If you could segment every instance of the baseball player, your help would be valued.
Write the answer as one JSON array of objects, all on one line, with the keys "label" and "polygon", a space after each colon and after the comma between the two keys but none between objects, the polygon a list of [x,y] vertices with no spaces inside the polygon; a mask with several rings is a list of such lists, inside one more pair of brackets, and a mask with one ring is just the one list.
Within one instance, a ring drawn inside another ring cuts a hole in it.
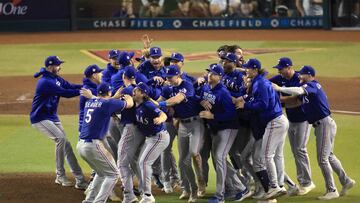
[{"label": "baseball player", "polygon": [[196,79],[193,77],[189,75],[185,72],[183,70],[184,62],[184,58],[182,54],[177,52],[173,52],[175,53],[172,53],[169,59],[170,59],[170,65],[177,65],[181,72],[181,77],[182,79],[187,81],[193,84],[194,83],[196,82]]},{"label": "baseball player", "polygon": [[111,99],[111,88],[109,83],[102,83],[98,85],[97,90],[98,98],[91,98],[85,103],[84,116],[84,120],[81,131],[79,141],[77,145],[77,149],[80,155],[90,166],[96,173],[90,189],[83,203],[98,202],[105,202],[116,184],[120,174],[113,157],[105,147],[103,141],[108,130],[111,115],[115,112],[130,108],[134,105],[132,98],[126,94],[123,100],[114,99],[118,97],[117,94]]},{"label": "baseball player", "polygon": [[[221,82],[221,79],[224,74],[222,66],[215,64],[211,64],[207,71],[209,72],[208,77],[208,83],[210,86],[210,91],[203,92],[201,104],[205,109],[199,113],[199,117],[206,119],[210,127],[212,138],[212,155],[216,171],[216,192],[214,197],[210,198],[210,202],[225,202],[224,191],[225,193],[225,179],[227,170],[226,165],[226,157],[236,137],[237,131],[237,122],[235,106],[232,101],[230,93]],[[237,201],[241,201],[251,195],[250,191],[242,184],[240,190],[236,198]]]},{"label": "baseball player", "polygon": [[163,74],[164,76],[164,71],[162,63],[162,53],[161,48],[157,47],[151,47],[149,51],[149,60],[144,61],[144,62],[137,67],[140,73],[144,74],[148,79],[153,79],[159,83],[160,84],[162,84],[164,81]]},{"label": "baseball player", "polygon": [[[136,116],[135,107],[132,108],[126,109],[121,112],[121,122],[124,126],[121,137],[119,142],[118,153],[118,159],[117,163],[120,170],[120,176],[123,188],[123,203],[132,203],[138,201],[133,191],[133,182],[131,166],[140,181],[141,177],[137,162],[137,158],[136,154],[141,145],[145,141],[144,137],[141,133],[136,125]],[[122,95],[133,95],[133,91],[136,86],[135,77],[136,79],[137,72],[133,66],[127,66],[122,76],[124,84],[124,86],[121,92]]]},{"label": "baseball player", "polygon": [[134,90],[133,97],[136,104],[136,115],[137,125],[142,134],[146,137],[145,142],[140,152],[139,165],[141,173],[140,185],[140,189],[143,193],[140,203],[154,203],[155,199],[151,192],[152,165],[155,161],[161,154],[165,150],[169,143],[170,138],[164,124],[167,118],[166,114],[156,107],[155,104],[150,101],[149,100],[150,87],[143,83],[139,83]]},{"label": "baseball player", "polygon": [[[247,77],[252,79],[251,95],[253,95],[252,99],[245,103],[243,100],[238,100],[237,107],[251,110],[257,112],[260,121],[259,126],[266,126],[261,145],[262,153],[262,157],[264,157],[266,167],[269,177],[270,185],[268,191],[264,197],[266,199],[271,199],[284,194],[283,189],[278,186],[284,186],[284,164],[283,149],[288,128],[288,121],[282,113],[281,103],[278,95],[272,87],[270,82],[264,77],[264,73],[259,60],[255,59],[249,59],[247,63],[243,64],[243,68],[246,68]],[[261,169],[256,172],[262,171]]]},{"label": "baseball player", "polygon": [[[300,185],[299,195],[304,195],[311,191],[315,186],[311,179],[311,170],[309,158],[306,147],[309,137],[311,128],[306,118],[305,114],[301,106],[294,108],[286,108],[286,112],[289,122],[289,128],[288,133],[290,144],[294,157],[297,170],[297,178]],[[280,86],[289,87],[297,87],[301,86],[300,81],[300,74],[296,72],[292,67],[292,63],[291,59],[286,57],[282,57],[274,68],[278,69],[279,74],[269,79],[272,82]],[[284,100],[288,95],[283,94],[281,99]]]},{"label": "baseball player", "polygon": [[119,65],[117,60],[120,54],[120,51],[118,50],[110,50],[108,54],[109,62],[103,72],[102,81],[103,82],[111,83],[111,78],[116,72],[117,74],[118,68],[119,70]]},{"label": "baseball player", "polygon": [[[166,67],[165,76],[170,84],[169,86],[164,87],[162,94],[159,100],[159,107],[173,107],[175,112],[174,117],[179,118],[178,140],[179,160],[179,164],[181,179],[187,179],[183,183],[183,192],[189,194],[189,198],[188,202],[196,202],[198,189],[198,185],[197,185],[194,172],[192,166],[192,159],[198,176],[202,176],[202,171],[201,158],[199,152],[202,146],[204,127],[203,122],[198,115],[200,107],[195,97],[194,88],[192,84],[182,79],[180,69],[175,65],[171,65]],[[199,183],[202,187],[201,190],[205,190],[205,184],[202,177],[198,177]]]},{"label": "baseball player", "polygon": [[341,196],[346,195],[346,192],[354,186],[355,182],[347,175],[340,162],[333,152],[335,138],[337,127],[335,122],[331,117],[331,113],[326,95],[322,87],[319,82],[315,80],[315,70],[310,66],[303,66],[299,72],[300,74],[301,87],[280,87],[277,85],[273,85],[276,90],[283,93],[300,96],[301,97],[295,97],[295,101],[286,103],[288,106],[293,107],[302,105],[307,120],[315,129],[317,156],[317,160],[325,180],[326,186],[326,194],[317,198],[321,200],[326,200],[338,198],[339,194],[336,188],[332,174],[333,170],[336,172],[343,187],[340,193]]},{"label": "baseball player", "polygon": [[55,183],[64,186],[70,186],[74,185],[67,179],[65,172],[64,163],[65,158],[70,167],[71,171],[74,175],[76,180],[75,188],[80,189],[86,189],[86,183],[81,169],[74,154],[70,143],[67,139],[62,125],[57,114],[57,108],[59,103],[60,97],[64,97],[69,98],[78,96],[80,93],[79,91],[82,86],[81,85],[71,84],[59,76],[59,72],[61,68],[61,64],[65,62],[56,56],[48,56],[45,61],[45,67],[41,68],[34,76],[36,78],[42,76],[38,81],[32,104],[32,109],[30,115],[30,120],[33,127],[37,129],[55,142],[56,172],[56,176]]},{"label": "baseball player", "polygon": [[111,85],[113,88],[113,93],[117,91],[120,87],[124,85],[122,78],[122,76],[125,70],[125,67],[130,65],[133,66],[134,64],[133,60],[131,59],[133,58],[135,53],[133,52],[128,52],[124,51],[120,53],[118,58],[117,61],[118,65],[119,63],[119,68],[118,72],[111,76]]}]

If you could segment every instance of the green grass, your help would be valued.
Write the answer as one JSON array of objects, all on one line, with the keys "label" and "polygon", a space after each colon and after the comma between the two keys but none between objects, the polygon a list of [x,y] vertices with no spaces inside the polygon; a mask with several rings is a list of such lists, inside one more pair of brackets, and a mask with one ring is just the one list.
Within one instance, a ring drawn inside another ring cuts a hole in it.
[{"label": "green grass", "polygon": [[[25,172],[54,172],[55,168],[54,155],[54,143],[29,125],[28,116],[10,115],[0,115],[0,156],[0,173]],[[360,131],[360,116],[337,115],[337,113],[334,117],[338,126],[338,132],[336,136],[335,147],[335,153],[342,163],[349,176],[360,183],[360,161],[357,157],[360,144],[360,138],[358,134]],[[316,189],[307,196],[303,197],[281,198],[278,202],[320,202],[314,199],[324,192],[324,181],[320,170],[316,161],[315,138],[312,132],[308,145],[308,149],[311,160],[312,176],[316,185]],[[61,120],[70,141],[76,154],[75,147],[78,139],[77,126],[77,116],[61,116]],[[287,141],[285,148],[285,155],[286,171],[295,181],[295,168],[294,161]],[[340,202],[347,203],[360,202],[360,187],[357,185],[347,196],[331,202]],[[184,202],[177,199],[179,194],[173,194],[169,195],[156,196],[157,202]],[[210,177],[210,181],[208,190],[210,195],[215,189],[214,171],[211,166]],[[87,174],[90,172],[90,168],[82,159],[78,157],[81,166]],[[335,174],[336,184],[340,190],[342,188]],[[177,156],[176,142],[174,145],[175,155]],[[251,200],[245,202],[255,202]],[[206,202],[205,200],[198,202]]]},{"label": "green grass", "polygon": [[[318,75],[330,77],[360,77],[360,62],[359,58],[360,48],[360,43],[322,42],[285,42],[245,41],[238,42],[232,41],[196,41],[187,43],[176,41],[164,41],[162,42],[155,42],[154,46],[159,46],[168,51],[178,51],[186,54],[190,53],[215,51],[221,44],[239,44],[244,48],[292,48],[307,49],[303,51],[276,53],[270,53],[256,56],[262,61],[263,67],[267,67],[271,74],[276,72],[271,67],[275,65],[279,57],[288,56],[292,58],[296,69],[306,64],[314,66],[317,70]],[[142,46],[140,42],[106,42],[102,43],[67,43],[12,45],[0,45],[0,73],[2,76],[21,75],[31,75],[39,69],[43,64],[44,58],[49,55],[57,55],[67,62],[63,65],[62,74],[81,74],[86,66],[90,64],[96,63],[102,66],[105,65],[93,59],[80,52],[81,49],[110,49],[114,48],[125,49],[138,49]],[[186,62],[185,70],[189,72],[202,72],[209,64],[214,62],[212,59],[207,61]],[[256,55],[246,57],[254,57]]]}]

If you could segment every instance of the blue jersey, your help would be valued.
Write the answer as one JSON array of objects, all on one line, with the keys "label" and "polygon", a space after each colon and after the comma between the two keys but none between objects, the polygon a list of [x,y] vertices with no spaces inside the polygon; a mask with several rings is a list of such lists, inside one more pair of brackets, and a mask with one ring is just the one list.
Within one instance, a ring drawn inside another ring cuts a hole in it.
[{"label": "blue jersey", "polygon": [[[299,87],[301,86],[300,81],[300,77],[299,79],[300,74],[296,72],[295,73],[291,79],[289,80],[288,80],[280,75],[275,76],[269,79],[272,82],[276,84],[281,87]],[[286,108],[286,113],[288,118],[290,122],[302,122],[307,120],[304,112],[302,108],[303,107],[297,107],[293,108]],[[289,95],[282,93],[282,95],[286,96],[290,96]]]},{"label": "blue jersey", "polygon": [[193,84],[197,81],[196,80],[193,76],[188,75],[186,72],[182,72],[181,74],[181,78],[186,81],[191,82],[189,83]]},{"label": "blue jersey", "polygon": [[234,71],[230,73],[226,73],[222,78],[222,82],[226,88],[230,91],[231,95],[231,96],[236,98],[244,95],[245,93],[246,95],[246,88],[245,88],[243,80],[244,72],[238,70],[234,70]]},{"label": "blue jersey", "polygon": [[281,115],[282,115],[282,109],[280,101],[279,96],[276,91],[272,87],[271,82],[263,77],[265,76],[259,74],[253,79],[252,84],[251,91],[249,95],[250,96],[250,100],[244,104],[244,109],[248,109],[254,111],[258,113],[259,119],[263,124],[267,124],[267,123]]},{"label": "blue jersey", "polygon": [[49,120],[54,122],[58,122],[59,120],[57,113],[58,104],[61,97],[71,98],[79,95],[80,93],[79,91],[82,85],[78,85],[72,84],[68,82],[59,76],[53,74],[49,72],[44,69],[41,69],[42,76],[39,80],[36,88],[35,93],[32,104],[32,109],[30,113],[30,120],[32,124],[39,122],[43,120]]},{"label": "blue jersey", "polygon": [[214,119],[207,120],[210,126],[213,131],[217,131],[227,129],[238,129],[238,123],[236,113],[236,109],[232,101],[231,94],[221,82],[213,88],[206,92],[206,86],[204,86],[204,90],[201,97],[203,101],[204,100],[208,101],[212,106],[211,111],[214,115]]},{"label": "blue jersey", "polygon": [[118,70],[115,74],[111,76],[111,84],[110,82],[112,89],[112,95],[114,95],[118,89],[124,85],[123,78],[122,80],[123,73],[126,71],[124,70],[126,69],[122,68]]},{"label": "blue jersey", "polygon": [[327,97],[322,87],[317,81],[313,80],[302,85],[306,93],[306,94],[302,96],[303,105],[302,106],[308,121],[311,124],[330,115],[331,114],[328,102]]},{"label": "blue jersey", "polygon": [[105,82],[111,84],[111,79],[112,75],[116,74],[118,70],[109,63],[108,62],[107,66],[103,72],[102,70],[102,82]]},{"label": "blue jersey", "polygon": [[126,107],[126,102],[116,99],[105,99],[99,98],[101,99],[89,99],[85,104],[84,115],[84,119],[80,135],[80,139],[96,139],[103,140],[108,130],[111,115],[116,112],[121,111]]},{"label": "blue jersey", "polygon": [[185,99],[181,102],[180,103],[173,106],[175,113],[174,117],[182,119],[193,117],[198,115],[200,111],[199,101],[195,98],[195,93],[193,85],[189,82],[183,80],[179,86],[167,86],[163,88],[162,96],[166,99],[168,99],[175,96],[179,93],[182,93],[185,97]]},{"label": "blue jersey", "polygon": [[[121,123],[125,124],[136,123],[136,115],[135,106],[129,109],[124,109],[121,113]],[[124,94],[132,96],[133,94],[133,89],[137,86],[135,85],[129,85],[122,90],[121,94],[126,95]]]},{"label": "blue jersey", "polygon": [[164,78],[165,72],[164,67],[162,67],[159,69],[158,70],[154,68],[154,67],[148,60],[146,61],[145,61],[136,68],[140,71],[138,72],[142,73],[146,78],[150,79],[156,76],[158,76]]},{"label": "blue jersey", "polygon": [[137,125],[140,130],[144,136],[152,136],[164,130],[165,130],[165,125],[166,124],[162,123],[159,125],[155,125],[153,121],[153,119],[159,116],[162,111],[158,108],[152,102],[148,101],[145,101],[136,107],[136,115]]},{"label": "blue jersey", "polygon": [[[83,119],[85,104],[85,103],[88,99],[86,97],[82,96],[80,96],[79,109],[79,126],[78,131],[81,132],[81,130]],[[88,78],[84,78],[83,81],[83,88],[88,89],[92,92],[93,95],[97,95],[97,85],[94,83]]]}]

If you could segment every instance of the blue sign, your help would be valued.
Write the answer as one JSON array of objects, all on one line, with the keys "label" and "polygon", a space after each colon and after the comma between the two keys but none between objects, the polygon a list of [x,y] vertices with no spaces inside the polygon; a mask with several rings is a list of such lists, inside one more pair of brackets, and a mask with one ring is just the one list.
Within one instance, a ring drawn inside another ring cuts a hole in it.
[{"label": "blue sign", "polygon": [[307,17],[305,18],[238,18],[234,19],[228,18],[203,18],[195,19],[181,18],[177,19],[171,18],[144,18],[122,19],[91,19],[93,20],[84,19],[78,20],[78,28],[81,29],[153,29],[263,29],[286,28],[322,28],[323,24],[323,17]]}]

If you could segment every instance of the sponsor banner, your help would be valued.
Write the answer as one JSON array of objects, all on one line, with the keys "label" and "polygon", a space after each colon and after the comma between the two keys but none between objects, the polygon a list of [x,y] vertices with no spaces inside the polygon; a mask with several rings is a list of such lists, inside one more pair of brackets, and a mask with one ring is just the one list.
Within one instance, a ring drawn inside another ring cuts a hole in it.
[{"label": "sponsor banner", "polygon": [[183,18],[179,19],[173,18],[144,18],[122,19],[79,19],[77,22],[78,29],[263,29],[286,28],[322,28],[323,24],[323,17],[307,17],[305,18],[238,18],[234,19],[226,18],[211,18],[203,19],[205,18],[193,19]]},{"label": "sponsor banner", "polygon": [[63,19],[70,18],[70,0],[11,0],[0,0],[0,20],[38,20],[42,19],[46,20],[53,19]]}]

